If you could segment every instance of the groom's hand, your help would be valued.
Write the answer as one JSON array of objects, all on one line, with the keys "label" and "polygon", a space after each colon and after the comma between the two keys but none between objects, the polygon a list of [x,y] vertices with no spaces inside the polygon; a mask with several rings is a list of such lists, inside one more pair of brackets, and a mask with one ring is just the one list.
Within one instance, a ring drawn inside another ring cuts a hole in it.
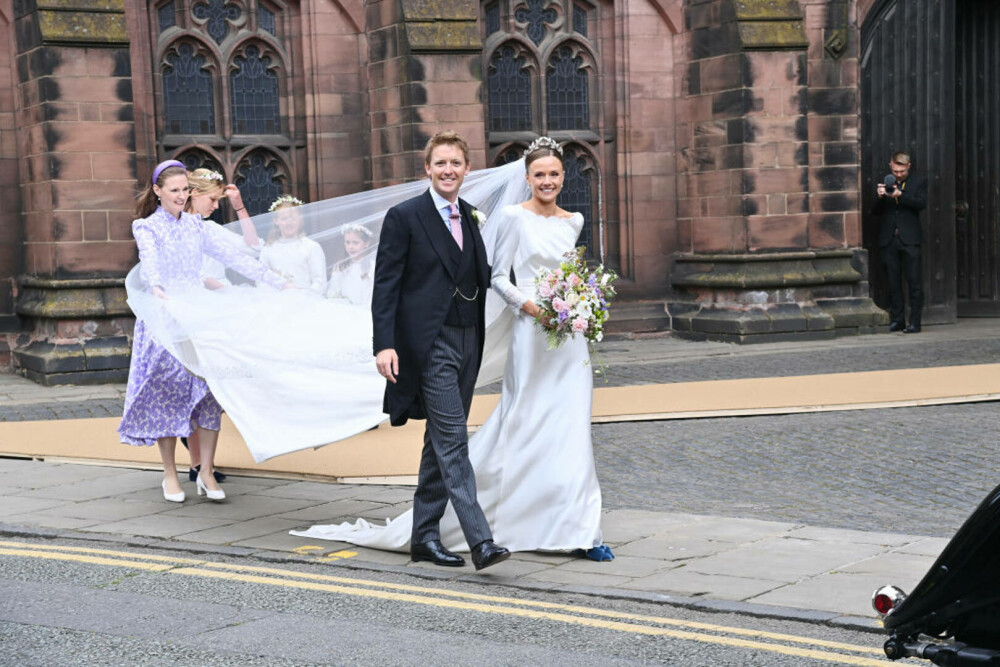
[{"label": "groom's hand", "polygon": [[376,364],[379,374],[386,378],[389,382],[396,383],[396,377],[399,371],[398,369],[399,365],[398,356],[394,349],[390,348],[379,351],[376,357]]}]

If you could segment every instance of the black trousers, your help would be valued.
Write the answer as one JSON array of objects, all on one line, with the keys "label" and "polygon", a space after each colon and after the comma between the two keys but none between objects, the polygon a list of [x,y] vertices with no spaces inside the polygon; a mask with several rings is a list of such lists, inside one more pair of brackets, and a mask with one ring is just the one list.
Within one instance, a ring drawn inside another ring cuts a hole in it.
[{"label": "black trousers", "polygon": [[924,297],[922,285],[921,245],[904,245],[898,236],[894,236],[888,245],[882,247],[882,259],[886,272],[887,279],[891,322],[901,325],[905,325],[903,281],[905,278],[909,299],[909,323],[913,326],[920,327]]}]

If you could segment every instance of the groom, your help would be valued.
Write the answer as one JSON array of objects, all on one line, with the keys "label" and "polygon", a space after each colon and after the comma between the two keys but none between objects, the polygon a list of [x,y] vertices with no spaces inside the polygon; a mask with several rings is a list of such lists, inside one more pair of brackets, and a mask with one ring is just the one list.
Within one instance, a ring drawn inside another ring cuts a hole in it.
[{"label": "groom", "polygon": [[442,546],[438,524],[450,499],[478,570],[508,559],[510,551],[495,544],[487,521],[477,500],[475,478],[468,454],[467,421],[477,374],[482,359],[485,299],[490,280],[486,251],[469,204],[458,198],[459,189],[469,169],[468,145],[456,132],[441,132],[430,138],[425,149],[425,169],[432,187],[426,192],[389,209],[384,220],[376,259],[372,305],[374,348],[378,372],[387,379],[383,409],[394,426],[404,425],[409,418],[427,420],[414,504],[411,554],[413,561],[426,561],[445,566],[463,566],[465,560]]}]

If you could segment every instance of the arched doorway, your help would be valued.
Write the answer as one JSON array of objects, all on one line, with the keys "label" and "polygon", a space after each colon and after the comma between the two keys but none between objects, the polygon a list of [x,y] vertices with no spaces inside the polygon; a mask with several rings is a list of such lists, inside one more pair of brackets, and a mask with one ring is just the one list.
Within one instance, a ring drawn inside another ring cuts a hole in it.
[{"label": "arched doorway", "polygon": [[989,0],[959,0],[953,3],[930,0],[885,0],[875,3],[862,25],[861,72],[862,212],[864,245],[871,255],[873,297],[882,307],[886,304],[884,276],[876,240],[878,222],[869,213],[878,181],[887,173],[890,153],[900,149],[912,154],[916,168],[928,176],[929,205],[922,218],[924,231],[923,262],[926,303],[924,322],[953,322],[957,316],[1000,316],[1000,226],[998,220],[1000,194],[1000,7]]}]

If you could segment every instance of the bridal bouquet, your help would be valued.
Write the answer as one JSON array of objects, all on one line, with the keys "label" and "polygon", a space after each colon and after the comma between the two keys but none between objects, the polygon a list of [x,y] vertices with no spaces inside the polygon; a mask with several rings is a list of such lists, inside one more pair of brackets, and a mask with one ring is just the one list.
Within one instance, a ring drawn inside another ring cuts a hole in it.
[{"label": "bridal bouquet", "polygon": [[[553,270],[541,270],[535,280],[539,306],[543,312],[537,322],[547,336],[549,350],[557,347],[570,338],[580,333],[590,343],[602,340],[604,327],[609,315],[609,304],[616,294],[613,283],[618,276],[602,264],[593,269],[588,268],[583,257],[585,248],[581,246],[565,254],[560,266]],[[551,326],[543,326],[547,320]]]}]

